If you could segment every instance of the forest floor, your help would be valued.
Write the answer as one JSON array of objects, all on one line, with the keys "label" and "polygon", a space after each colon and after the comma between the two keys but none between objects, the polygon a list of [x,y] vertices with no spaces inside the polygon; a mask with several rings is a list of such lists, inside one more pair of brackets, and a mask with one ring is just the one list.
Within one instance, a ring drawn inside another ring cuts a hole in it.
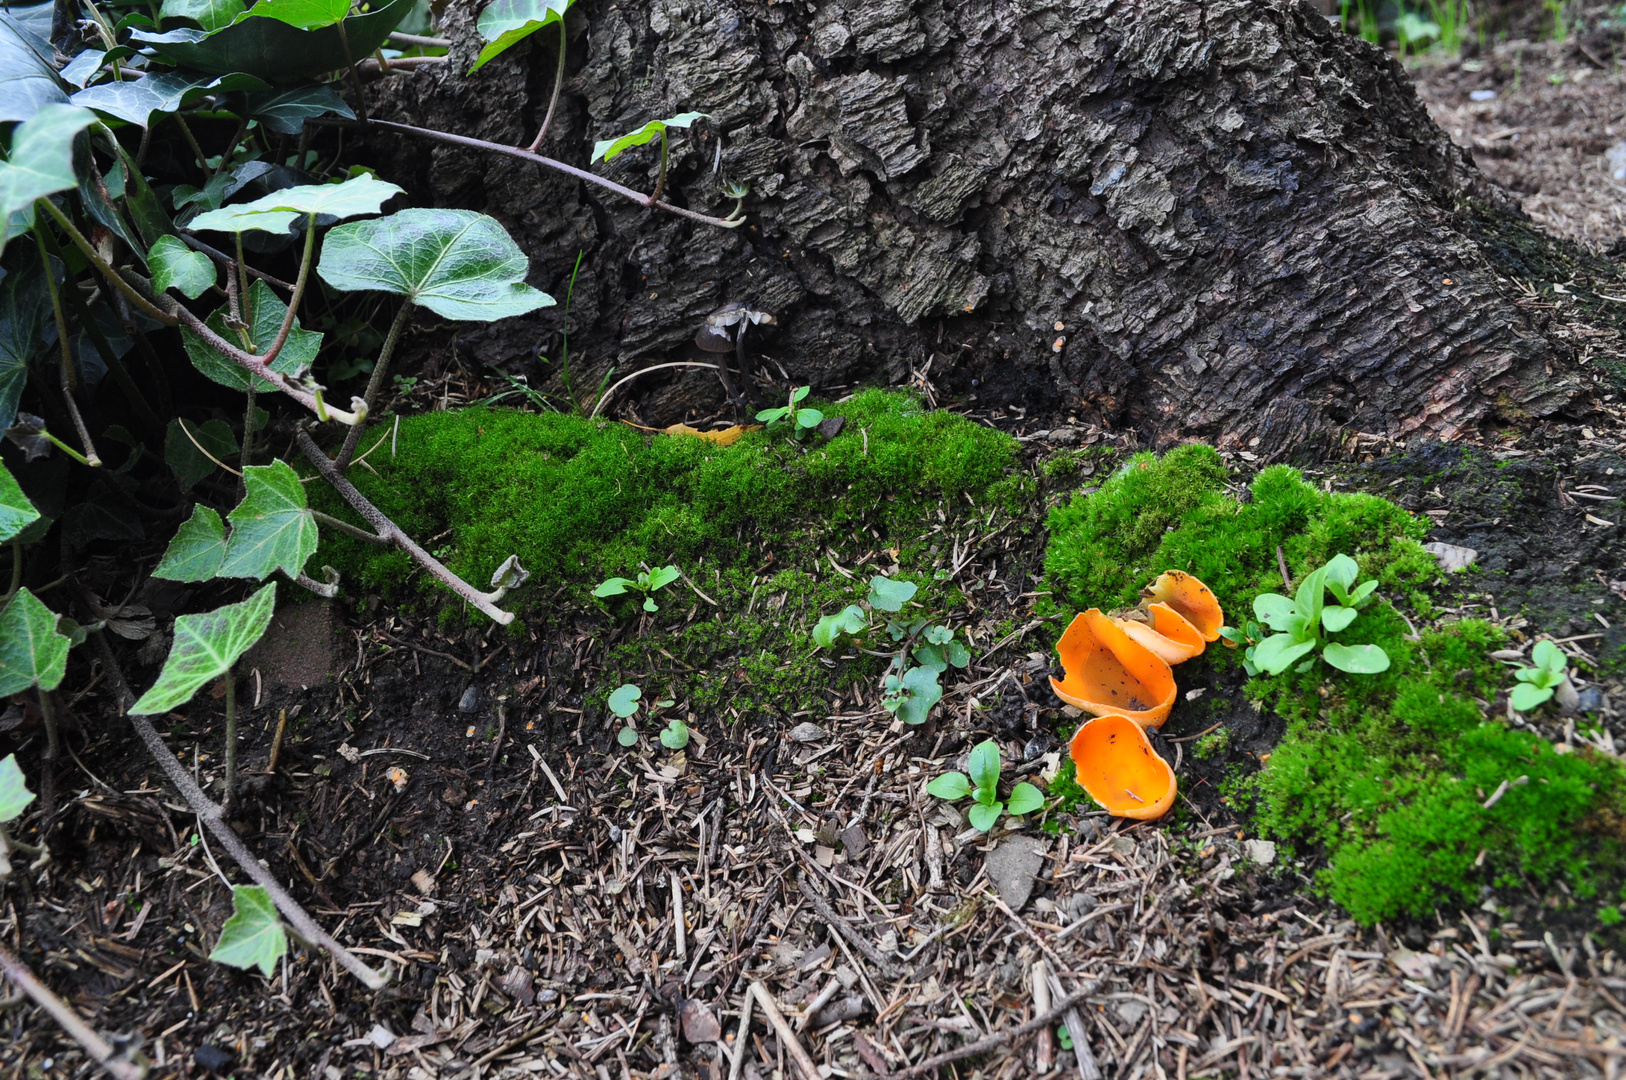
[{"label": "forest floor", "polygon": [[[1282,723],[1240,696],[1240,672],[1198,659],[1180,670],[1182,697],[1160,739],[1185,796],[1177,814],[1149,825],[1078,812],[981,835],[923,787],[986,736],[999,740],[1010,776],[1052,776],[1074,718],[1045,687],[1060,626],[1044,609],[1045,516],[1051,506],[1110,474],[1134,440],[1049,418],[969,414],[1020,439],[1020,465],[1043,496],[1016,513],[945,507],[935,541],[950,583],[974,598],[963,623],[977,649],[929,724],[907,728],[883,709],[873,687],[832,670],[823,708],[690,716],[695,739],[676,754],[646,738],[623,750],[591,690],[619,676],[619,655],[667,616],[618,621],[573,602],[523,635],[446,628],[434,614],[370,601],[285,608],[244,676],[251,795],[238,829],[335,937],[396,976],[375,996],[298,947],[269,981],[206,961],[231,899],[205,838],[94,688],[70,707],[71,767],[47,830],[53,861],[7,894],[0,932],[101,1030],[126,1033],[160,1076],[381,1077],[797,1077],[799,1047],[824,1076],[930,1074],[933,1054],[956,1058],[941,1076],[1266,1077],[1617,1076],[1626,1057],[1626,972],[1617,941],[1532,889],[1502,888],[1478,907],[1361,928],[1316,888],[1317,863],[1262,842],[1220,789],[1271,751]],[[1617,493],[1626,481],[1626,419],[1608,397],[1582,426],[1544,428],[1470,446],[1351,444],[1347,458],[1304,469],[1329,490],[1371,490],[1433,520],[1429,539],[1476,549],[1479,569],[1435,597],[1443,608],[1563,638],[1603,692],[1595,730],[1548,721],[1543,737],[1612,754],[1626,692],[1626,552]],[[1439,122],[1550,232],[1604,251],[1626,234],[1605,152],[1626,135],[1625,78],[1580,45],[1510,49],[1417,69],[1415,79]],[[1527,298],[1621,386],[1626,290],[1603,261],[1567,255],[1582,274],[1537,276],[1560,258],[1533,240]],[[29,1009],[0,1013],[0,1071],[25,1078],[84,1075],[81,1052]],[[837,588],[898,557],[861,535],[838,537],[795,569]],[[172,719],[171,742],[207,779],[219,700]],[[419,384],[419,403],[476,401],[498,388],[456,368]],[[700,573],[675,588],[669,632],[714,602]],[[798,596],[751,593],[768,626],[801,610]],[[771,530],[740,538],[766,569],[777,557]],[[1221,724],[1231,737],[1223,752],[1199,757],[1196,742]],[[793,1038],[764,1023],[757,993],[785,1016]],[[1076,471],[1046,466],[1082,448],[1091,454]],[[1069,1004],[1032,1039],[1024,1023]],[[1257,467],[1242,454],[1227,461],[1239,482]]]}]

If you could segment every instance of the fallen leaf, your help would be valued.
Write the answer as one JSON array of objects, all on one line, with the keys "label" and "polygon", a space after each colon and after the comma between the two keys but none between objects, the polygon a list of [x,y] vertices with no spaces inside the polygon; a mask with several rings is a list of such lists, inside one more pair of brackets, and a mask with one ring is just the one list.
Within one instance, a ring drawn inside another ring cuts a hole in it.
[{"label": "fallen leaf", "polygon": [[678,423],[662,429],[662,433],[670,435],[689,436],[707,440],[721,446],[733,445],[747,430],[755,430],[762,425],[741,426],[737,425],[717,431],[702,431],[689,425]]}]

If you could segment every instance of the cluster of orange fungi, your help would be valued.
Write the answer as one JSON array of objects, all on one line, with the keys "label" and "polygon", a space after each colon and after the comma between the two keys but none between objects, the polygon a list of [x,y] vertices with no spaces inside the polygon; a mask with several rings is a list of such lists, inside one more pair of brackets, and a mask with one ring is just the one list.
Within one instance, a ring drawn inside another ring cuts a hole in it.
[{"label": "cluster of orange fungi", "polygon": [[1172,570],[1160,575],[1144,592],[1141,608],[1126,617],[1108,616],[1093,608],[1077,615],[1056,646],[1066,678],[1050,682],[1060,699],[1096,717],[1080,727],[1070,746],[1078,782],[1098,804],[1115,816],[1144,820],[1160,818],[1172,806],[1178,788],[1172,767],[1153,750],[1143,728],[1163,726],[1174,703],[1176,688],[1171,666],[1201,654],[1208,643],[1217,639],[1225,618],[1213,593],[1195,576]]}]

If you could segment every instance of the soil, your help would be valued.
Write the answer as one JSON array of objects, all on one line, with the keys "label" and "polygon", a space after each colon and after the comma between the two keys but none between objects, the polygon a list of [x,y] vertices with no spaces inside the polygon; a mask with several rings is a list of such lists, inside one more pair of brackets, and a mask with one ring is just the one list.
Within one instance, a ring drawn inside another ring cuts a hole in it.
[{"label": "soil", "polygon": [[[980,579],[982,649],[929,724],[905,730],[869,698],[845,698],[832,680],[830,711],[807,716],[770,708],[690,721],[698,736],[683,753],[616,746],[613,722],[584,701],[611,646],[639,629],[572,606],[516,636],[483,625],[459,632],[368,600],[289,608],[241,681],[247,794],[236,829],[332,935],[395,978],[375,995],[299,946],[268,980],[206,961],[238,880],[110,705],[105,671],[74,670],[62,708],[73,754],[51,814],[27,817],[23,836],[48,842],[50,865],[12,878],[0,914],[0,934],[51,986],[165,1077],[220,1075],[308,1078],[793,1076],[789,1041],[761,1019],[736,1039],[746,990],[756,984],[799,1029],[795,1039],[831,1077],[885,1074],[988,1037],[995,1044],[952,1068],[996,1076],[1615,1076],[1626,1053],[1626,974],[1614,936],[1543,894],[1499,889],[1481,908],[1394,927],[1358,928],[1316,892],[1314,862],[1291,862],[1255,841],[1221,789],[1271,750],[1282,722],[1243,699],[1237,668],[1196,660],[1179,669],[1181,696],[1157,743],[1179,773],[1183,799],[1172,817],[1147,826],[1073,812],[1019,828],[1043,844],[1043,864],[1026,905],[1008,909],[983,867],[1004,828],[984,837],[921,788],[986,736],[999,740],[1009,776],[1049,772],[1070,718],[1044,686],[1058,625],[1036,616],[1047,503],[1036,503],[964,563],[966,580]],[[1583,37],[1570,45],[1503,47],[1412,73],[1435,115],[1542,227],[1592,252],[1524,236],[1529,267],[1581,266],[1592,278],[1531,278],[1527,302],[1601,372],[1593,419],[1474,443],[1405,445],[1353,434],[1332,461],[1303,463],[1317,481],[1383,495],[1435,520],[1429,539],[1475,549],[1474,567],[1436,585],[1439,609],[1562,637],[1599,691],[1581,717],[1537,722],[1544,737],[1612,755],[1626,693],[1626,425],[1619,405],[1621,348],[1599,252],[1622,238],[1617,192],[1597,161],[1622,121],[1612,53],[1580,80]],[[92,1067],[56,1027],[27,1006],[1,1014],[0,1069],[23,1078],[83,1076]],[[1081,440],[1126,454],[1137,435],[1005,412],[978,417],[1024,439],[1026,469]],[[216,768],[222,699],[208,697],[160,725],[172,749],[207,782]],[[411,400],[457,403],[501,390],[450,362],[424,375]],[[1032,1041],[1010,1037],[1017,1025],[1075,992],[1067,1050],[1049,1025]],[[0,751],[37,755],[37,718],[24,714],[0,734]],[[1087,474],[1041,485],[1051,503],[1092,482]],[[1228,730],[1225,752],[1199,758],[1197,739]],[[133,643],[118,654],[132,675],[151,668]],[[1228,455],[1240,481],[1259,463],[1245,450]],[[1059,980],[1054,997],[1035,988],[1041,965]],[[1486,109],[1462,98],[1486,86],[1499,90]],[[939,406],[967,408],[920,376]]]}]

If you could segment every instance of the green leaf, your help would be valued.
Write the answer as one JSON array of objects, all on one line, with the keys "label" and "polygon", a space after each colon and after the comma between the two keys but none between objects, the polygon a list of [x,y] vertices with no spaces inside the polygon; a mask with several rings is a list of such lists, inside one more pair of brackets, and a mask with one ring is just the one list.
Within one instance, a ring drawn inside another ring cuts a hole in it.
[{"label": "green leaf", "polygon": [[625,594],[629,586],[634,586],[635,582],[625,578],[615,577],[606,580],[592,590],[592,595],[601,598]]},{"label": "green leaf", "polygon": [[37,259],[25,257],[8,259],[7,273],[0,280],[0,430],[11,427],[16,420],[18,403],[28,377],[28,365],[45,345],[47,332],[54,332],[45,275]]},{"label": "green leaf", "polygon": [[470,73],[480,68],[500,54],[549,24],[563,19],[565,13],[576,0],[496,0],[482,11],[477,23],[477,30],[488,44],[483,47]]},{"label": "green leaf", "polygon": [[902,678],[902,687],[909,695],[897,710],[896,715],[909,724],[924,723],[931,710],[944,694],[938,682],[938,673],[927,666],[917,666],[909,669]]},{"label": "green leaf", "polygon": [[10,822],[20,816],[36,796],[28,790],[24,776],[14,754],[8,754],[4,759],[0,759],[0,823]]},{"label": "green leaf", "polygon": [[230,427],[223,420],[213,419],[199,425],[178,418],[171,419],[166,429],[165,460],[172,470],[183,493],[212,474],[219,466],[199,449],[200,445],[222,463],[231,459],[239,450],[237,440]]},{"label": "green leaf", "polygon": [[637,743],[638,739],[638,733],[635,727],[629,726],[619,730],[617,734],[617,740],[620,745],[624,747],[630,747]]},{"label": "green leaf", "polygon": [[690,739],[690,732],[687,726],[679,719],[673,718],[666,729],[660,732],[659,739],[663,746],[670,750],[680,750],[687,746]]},{"label": "green leaf", "polygon": [[659,136],[668,128],[688,128],[698,119],[709,118],[708,114],[697,112],[686,112],[661,120],[651,120],[641,128],[612,139],[597,142],[591,160],[595,163],[601,160],[608,162],[629,148],[646,144]]},{"label": "green leaf", "polygon": [[809,408],[796,410],[795,418],[797,425],[802,428],[809,428],[816,427],[824,420],[824,415],[820,410]]},{"label": "green leaf", "polygon": [[1549,672],[1563,672],[1567,667],[1567,657],[1559,647],[1550,640],[1544,639],[1535,644],[1531,653],[1531,659],[1534,666]]},{"label": "green leaf", "polygon": [[[793,390],[791,394],[791,401],[793,404],[798,403],[803,400],[809,395],[811,386],[803,386]],[[696,116],[701,114],[692,114]]]},{"label": "green leaf", "polygon": [[610,694],[607,700],[607,707],[616,715],[624,719],[630,717],[636,712],[641,694],[640,688],[633,684],[628,683],[620,686]]},{"label": "green leaf", "polygon": [[226,673],[243,653],[259,640],[269,625],[275,605],[276,586],[275,582],[267,584],[246,600],[204,613],[179,616],[175,621],[173,642],[157,682],[132,706],[130,713],[138,715],[165,713],[189,701],[200,687]]},{"label": "green leaf", "polygon": [[758,411],[755,418],[758,422],[770,425],[789,415],[790,409],[783,407]]},{"label": "green leaf", "polygon": [[1294,604],[1296,611],[1304,617],[1306,625],[1313,628],[1320,621],[1320,615],[1325,599],[1325,568],[1320,568],[1304,577],[1295,593]]},{"label": "green leaf", "polygon": [[377,290],[399,294],[449,320],[489,322],[555,304],[552,297],[523,283],[529,266],[526,256],[493,218],[467,210],[414,208],[377,220],[350,223],[333,228],[324,239],[317,271],[326,283],[342,291]]},{"label": "green leaf", "polygon": [[1288,617],[1296,613],[1296,608],[1292,599],[1275,593],[1263,593],[1254,598],[1253,607],[1256,616],[1260,621],[1273,629],[1280,631],[1285,630],[1285,623]]},{"label": "green leaf", "polygon": [[[93,112],[67,104],[45,104],[13,131],[7,160],[0,163],[0,220],[9,219],[13,213],[31,210],[36,200],[77,186],[73,166],[73,143],[81,132],[96,121]],[[4,246],[4,237],[0,237],[0,251]]]},{"label": "green leaf", "polygon": [[914,648],[913,655],[916,662],[927,667],[940,674],[946,671],[948,665],[946,657],[941,646],[930,644],[924,644]]},{"label": "green leaf", "polygon": [[276,134],[300,135],[307,120],[330,114],[353,120],[355,113],[330,85],[295,86],[287,90],[247,94],[242,112],[249,118],[258,121],[268,130]]},{"label": "green leaf", "polygon": [[1321,614],[1322,625],[1330,633],[1335,633],[1343,630],[1349,626],[1359,614],[1353,607],[1346,607],[1333,605],[1324,607]]},{"label": "green leaf", "polygon": [[1326,646],[1322,653],[1323,658],[1334,667],[1345,672],[1357,674],[1377,674],[1390,668],[1390,659],[1385,651],[1378,646],[1369,644],[1363,645],[1347,646],[1340,643],[1331,643]]},{"label": "green leaf", "polygon": [[274,974],[277,961],[287,953],[287,937],[268,891],[260,886],[232,886],[233,914],[225,923],[216,946],[209,956],[209,960],[246,970],[257,968],[268,978]]},{"label": "green leaf", "polygon": [[673,564],[650,571],[648,578],[648,588],[652,591],[660,589],[679,579],[682,575],[680,570]]},{"label": "green leaf", "polygon": [[949,664],[959,669],[965,669],[969,664],[971,657],[970,653],[965,645],[957,641],[951,641],[944,646]]},{"label": "green leaf", "polygon": [[945,625],[933,625],[924,630],[922,636],[929,644],[944,645],[953,640],[953,631]]},{"label": "green leaf", "polygon": [[993,790],[997,787],[1000,775],[1000,756],[997,743],[990,738],[979,743],[970,751],[968,758],[968,772],[975,788]]},{"label": "green leaf", "polygon": [[152,577],[183,582],[204,582],[217,576],[226,551],[225,526],[218,513],[211,508],[198,504],[192,515],[179,529],[169,545],[159,565],[152,572]]},{"label": "green leaf", "polygon": [[1553,697],[1556,689],[1549,687],[1539,687],[1526,683],[1514,687],[1509,696],[1510,703],[1514,709],[1523,712],[1533,710]]},{"label": "green leaf", "polygon": [[1013,788],[1008,799],[1007,812],[1014,816],[1021,816],[1038,810],[1044,806],[1044,795],[1033,785],[1026,782],[1019,782]]},{"label": "green leaf", "polygon": [[658,606],[652,597],[646,596],[642,605],[643,610],[647,612],[655,612],[659,610]]},{"label": "green leaf", "polygon": [[109,81],[91,86],[77,92],[69,99],[73,105],[94,110],[142,128],[150,127],[154,114],[169,115],[207,95],[229,91],[269,89],[269,85],[261,79],[242,73],[231,73],[218,76],[187,77],[173,72],[156,72],[138,80]]},{"label": "green leaf", "polygon": [[41,518],[40,514],[23,492],[7,468],[0,463],[0,542],[10,541],[30,525]]},{"label": "green leaf", "polygon": [[66,101],[67,97],[61,86],[53,63],[51,46],[39,36],[29,31],[9,12],[0,12],[0,123],[28,121],[45,106]]},{"label": "green leaf", "polygon": [[222,576],[262,579],[281,568],[290,578],[300,573],[318,544],[318,527],[306,501],[305,491],[296,472],[284,461],[277,460],[267,466],[249,466],[244,470],[245,498],[227,517],[233,527],[218,574]]},{"label": "green leaf", "polygon": [[[195,367],[214,382],[238,391],[247,391],[251,386],[258,392],[272,392],[275,388],[269,383],[245,370],[198,336],[183,327],[181,331],[183,344]],[[247,331],[251,349],[257,354],[263,354],[275,340],[288,307],[263,281],[255,280],[248,293],[250,310]],[[323,335],[302,329],[296,319],[287,342],[271,365],[273,370],[297,379],[306,372],[314,360],[320,347]],[[225,304],[205,320],[208,326],[227,341],[237,341],[236,332],[227,328],[226,319],[229,307]]]},{"label": "green leaf", "polygon": [[1266,638],[1253,648],[1251,662],[1261,669],[1273,675],[1280,674],[1300,658],[1311,652],[1315,646],[1315,641],[1301,642],[1295,640],[1291,634],[1279,633]]},{"label": "green leaf", "polygon": [[1353,586],[1358,576],[1358,567],[1354,559],[1341,553],[1334,556],[1323,568],[1327,588],[1342,600],[1348,597],[1348,592]]},{"label": "green leaf", "polygon": [[25,587],[20,589],[0,614],[0,697],[11,695],[35,686],[47,691],[55,689],[63,680],[70,641],[57,630],[57,616]]},{"label": "green leaf", "polygon": [[148,264],[151,271],[154,290],[161,293],[171,288],[176,289],[189,299],[196,299],[217,282],[214,264],[208,256],[190,249],[176,236],[163,236],[154,244],[148,254]]},{"label": "green leaf", "polygon": [[1346,605],[1359,609],[1365,607],[1378,585],[1377,580],[1368,580],[1356,588],[1350,596]]},{"label": "green leaf", "polygon": [[379,213],[384,203],[404,190],[396,185],[378,180],[369,174],[362,174],[338,184],[304,185],[282,189],[246,203],[235,204],[202,214],[190,221],[189,228],[236,232],[252,229],[283,233],[297,217],[313,214],[335,220]]},{"label": "green leaf", "polygon": [[351,60],[361,60],[383,45],[389,34],[411,12],[417,0],[393,0],[367,13],[346,17],[341,24],[307,31],[275,18],[261,17],[262,3],[238,17],[233,23],[212,32],[182,28],[161,33],[133,30],[128,38],[132,45],[152,48],[168,60],[187,68],[216,75],[243,72],[271,83],[292,84],[349,66]]},{"label": "green leaf", "polygon": [[1003,809],[1002,805],[996,801],[991,804],[978,803],[970,808],[967,814],[968,821],[976,830],[986,833],[994,827]]},{"label": "green leaf", "polygon": [[303,30],[311,30],[334,25],[344,19],[350,10],[350,0],[258,0],[250,10],[253,16],[275,19]]},{"label": "green leaf", "polygon": [[929,794],[944,800],[955,801],[966,797],[971,793],[972,787],[966,776],[956,771],[950,771],[939,776],[930,782],[926,789]]},{"label": "green leaf", "polygon": [[164,0],[160,10],[160,20],[183,19],[191,21],[208,33],[228,26],[243,15],[245,9],[242,0]]},{"label": "green leaf", "polygon": [[901,610],[904,604],[914,597],[918,589],[914,583],[905,581],[894,581],[884,576],[876,576],[872,579],[868,601],[874,609],[889,612],[896,612]]}]

